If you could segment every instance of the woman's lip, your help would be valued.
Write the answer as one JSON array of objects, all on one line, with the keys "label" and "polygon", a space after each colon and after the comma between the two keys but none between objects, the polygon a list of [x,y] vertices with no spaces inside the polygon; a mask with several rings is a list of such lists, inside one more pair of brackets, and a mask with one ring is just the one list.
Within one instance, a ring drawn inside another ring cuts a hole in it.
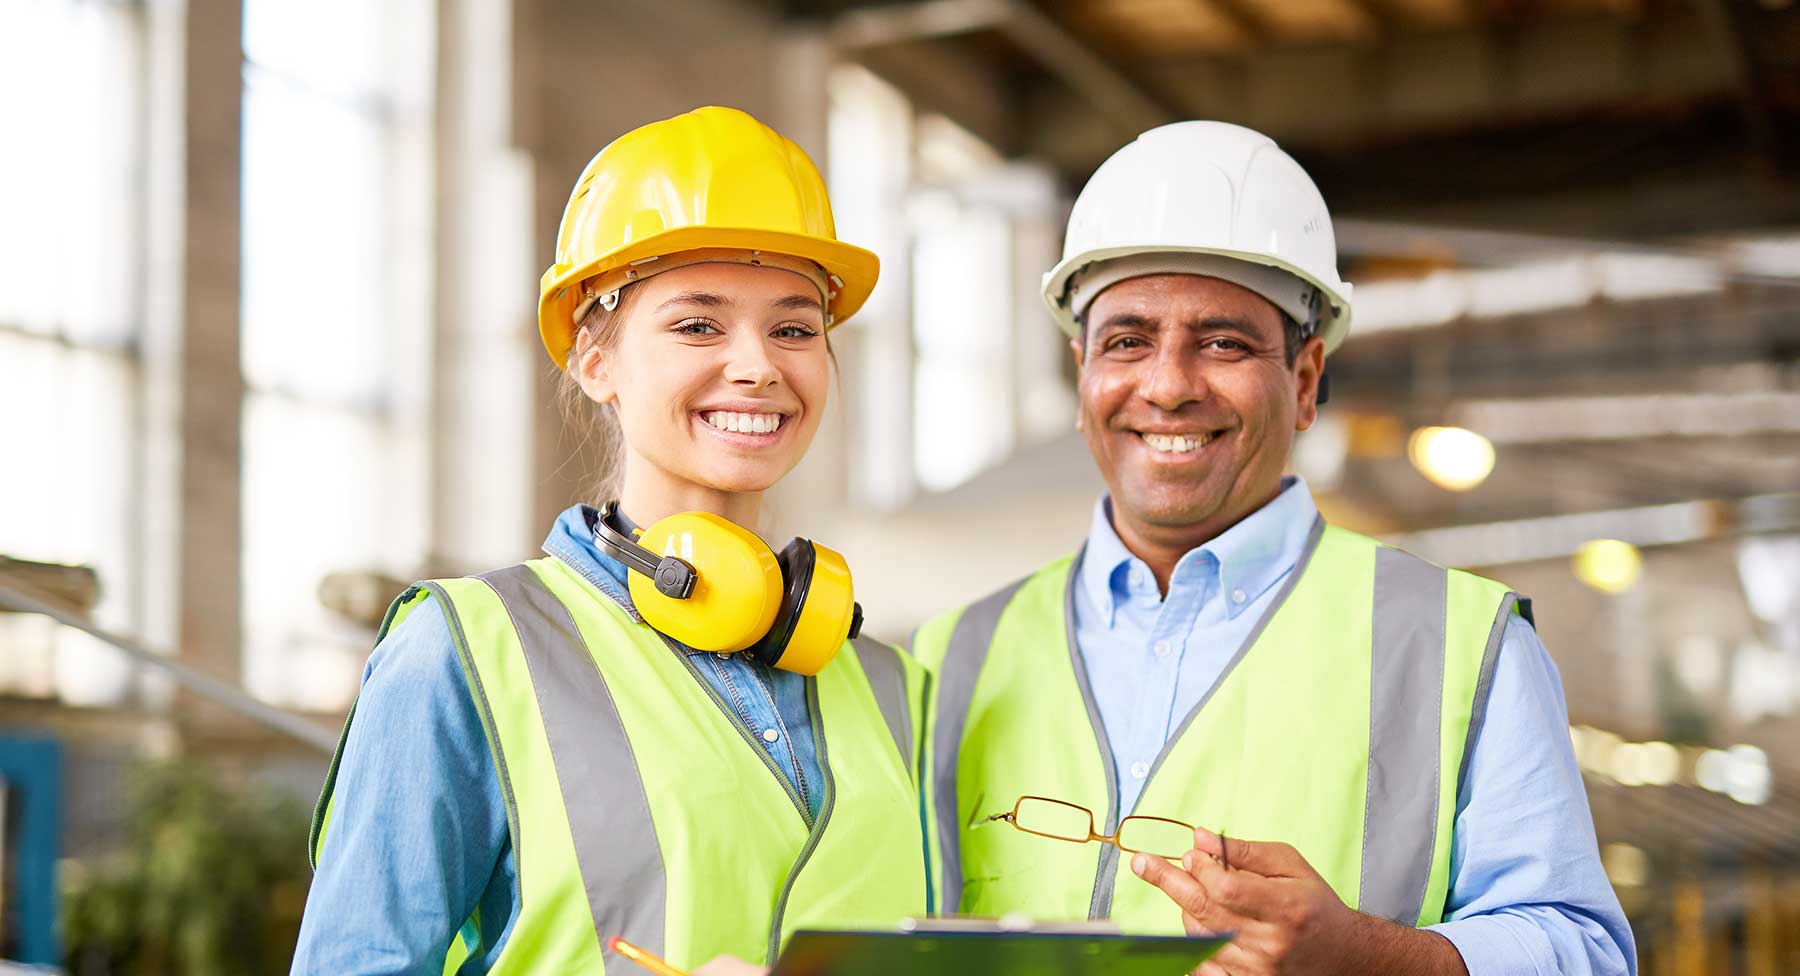
[{"label": "woman's lip", "polygon": [[766,404],[711,405],[695,408],[692,412],[696,414],[702,414],[716,412],[778,414],[785,419],[790,418],[796,412],[791,409],[782,409]]},{"label": "woman's lip", "polygon": [[[710,434],[718,436],[733,445],[751,447],[768,447],[780,442],[785,436],[792,419],[784,414],[781,426],[775,431],[761,434],[724,430],[714,426],[706,421],[701,411],[695,411],[692,416],[693,422]],[[751,412],[749,411],[728,411],[732,412]]]}]

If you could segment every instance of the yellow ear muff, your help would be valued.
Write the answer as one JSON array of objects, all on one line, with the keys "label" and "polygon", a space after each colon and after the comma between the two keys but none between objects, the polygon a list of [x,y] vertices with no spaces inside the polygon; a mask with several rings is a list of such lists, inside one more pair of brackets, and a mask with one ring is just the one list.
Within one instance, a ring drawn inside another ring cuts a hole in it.
[{"label": "yellow ear muff", "polygon": [[855,610],[851,574],[841,554],[818,543],[808,543],[815,552],[810,583],[805,589],[791,636],[775,665],[783,669],[807,675],[818,674],[839,651],[851,629]]},{"label": "yellow ear muff", "polygon": [[731,654],[750,646],[768,633],[780,608],[784,588],[781,570],[773,551],[754,533],[710,512],[687,512],[661,519],[644,530],[636,543],[658,556],[675,556],[700,569],[690,597],[677,600],[658,591],[652,578],[633,572],[627,584],[635,607],[650,626],[692,649]]}]

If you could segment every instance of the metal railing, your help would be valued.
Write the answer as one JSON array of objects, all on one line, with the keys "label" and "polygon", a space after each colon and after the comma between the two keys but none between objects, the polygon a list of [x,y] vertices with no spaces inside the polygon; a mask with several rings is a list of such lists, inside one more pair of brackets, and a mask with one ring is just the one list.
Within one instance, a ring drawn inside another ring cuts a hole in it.
[{"label": "metal railing", "polygon": [[123,652],[140,663],[156,668],[167,674],[180,687],[231,710],[251,720],[330,754],[335,751],[338,737],[336,732],[255,698],[238,686],[195,669],[131,636],[104,630],[83,617],[66,611],[43,599],[41,595],[12,584],[0,583],[0,609],[43,615],[87,634]]}]

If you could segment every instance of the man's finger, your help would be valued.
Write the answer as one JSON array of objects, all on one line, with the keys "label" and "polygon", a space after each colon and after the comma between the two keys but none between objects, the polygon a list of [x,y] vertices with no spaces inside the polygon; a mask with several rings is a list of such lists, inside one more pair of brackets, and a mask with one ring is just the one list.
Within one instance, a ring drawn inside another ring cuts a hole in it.
[{"label": "man's finger", "polygon": [[1229,865],[1231,869],[1244,869],[1266,877],[1295,878],[1319,878],[1318,874],[1298,851],[1286,843],[1249,841],[1234,837],[1227,839],[1204,828],[1197,828],[1195,832],[1195,849]]},{"label": "man's finger", "polygon": [[[1238,928],[1244,919],[1268,919],[1281,893],[1279,886],[1288,883],[1288,879],[1272,879],[1234,865],[1228,869],[1204,851],[1195,848],[1183,855],[1183,867],[1206,894],[1217,917],[1201,917],[1202,921],[1212,924],[1216,929]],[[1231,842],[1234,851],[1238,842]]]},{"label": "man's finger", "polygon": [[1131,861],[1132,871],[1143,880],[1157,887],[1170,897],[1186,916],[1190,916],[1204,926],[1213,929],[1232,928],[1231,920],[1228,915],[1222,917],[1218,904],[1202,884],[1186,870],[1171,864],[1163,858],[1137,853]]}]

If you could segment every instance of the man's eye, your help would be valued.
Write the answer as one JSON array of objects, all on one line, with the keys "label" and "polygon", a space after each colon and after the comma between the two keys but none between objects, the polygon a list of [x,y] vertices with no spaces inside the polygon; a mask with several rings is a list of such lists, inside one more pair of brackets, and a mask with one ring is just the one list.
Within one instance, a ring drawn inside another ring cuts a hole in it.
[{"label": "man's eye", "polygon": [[1222,337],[1215,337],[1204,343],[1207,347],[1223,351],[1236,352],[1246,351],[1249,347],[1239,340]]},{"label": "man's eye", "polygon": [[1133,350],[1145,347],[1147,343],[1138,336],[1124,336],[1112,340],[1107,346],[1107,350]]}]

